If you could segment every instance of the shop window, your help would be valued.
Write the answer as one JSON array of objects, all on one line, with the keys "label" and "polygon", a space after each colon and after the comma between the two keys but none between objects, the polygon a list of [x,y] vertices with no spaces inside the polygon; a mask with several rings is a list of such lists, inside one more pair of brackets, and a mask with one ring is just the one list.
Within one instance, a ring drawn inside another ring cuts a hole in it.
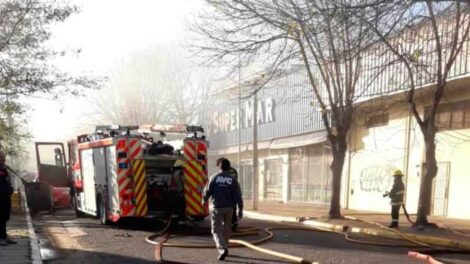
[{"label": "shop window", "polygon": [[470,126],[470,107],[466,107],[468,108],[464,108],[463,110],[464,118],[463,116],[464,122],[464,128],[469,128]]},{"label": "shop window", "polygon": [[270,199],[278,200],[282,198],[282,159],[270,159],[265,161],[265,181],[266,187],[265,194],[265,198]]},{"label": "shop window", "polygon": [[331,186],[330,182],[331,176],[329,166],[331,162],[331,155],[328,150],[322,145],[313,145],[303,149],[295,148],[290,150],[289,179],[289,201],[304,202],[319,204],[328,204],[331,197]]},{"label": "shop window", "polygon": [[451,128],[456,129],[460,129],[464,128],[464,112],[462,108],[460,106],[459,108],[452,112],[452,119]]},{"label": "shop window", "polygon": [[307,165],[305,161],[304,154],[305,150],[302,148],[290,148],[289,171],[289,200],[297,202],[306,202],[306,184],[307,186],[306,171]]},{"label": "shop window", "polygon": [[[441,105],[438,110],[435,120],[435,124],[439,131],[453,130],[456,129],[470,128],[470,101],[465,101],[461,102],[454,103]],[[426,114],[429,114],[429,107],[426,111]]]},{"label": "shop window", "polygon": [[438,113],[436,117],[436,125],[439,131],[440,130],[447,130],[451,129],[451,118],[452,112],[450,111],[444,111],[439,113]]}]

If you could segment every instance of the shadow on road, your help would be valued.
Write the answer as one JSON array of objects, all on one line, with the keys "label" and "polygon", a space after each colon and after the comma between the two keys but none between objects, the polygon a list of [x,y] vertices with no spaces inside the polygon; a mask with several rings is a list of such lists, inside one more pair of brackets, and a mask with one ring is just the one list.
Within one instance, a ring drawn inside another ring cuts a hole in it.
[{"label": "shadow on road", "polygon": [[138,219],[136,218],[122,219],[117,223],[112,223],[108,225],[101,225],[98,220],[92,216],[87,216],[78,218],[72,209],[61,209],[52,214],[45,212],[39,212],[32,216],[36,227],[37,226],[46,225],[50,227],[74,226],[78,226],[84,228],[98,228],[100,229],[107,228],[119,230],[118,229],[133,231],[144,231],[155,232],[165,227],[163,221],[156,219]]},{"label": "shadow on road", "polygon": [[72,264],[85,263],[94,263],[98,264],[103,263],[121,263],[144,264],[153,264],[157,262],[133,257],[126,256],[122,256],[117,254],[112,254],[100,252],[95,252],[75,250],[60,249],[60,258],[47,260],[43,263],[59,264],[72,263]]},{"label": "shadow on road", "polygon": [[[81,264],[85,263],[96,264],[120,263],[139,264],[153,264],[157,263],[172,264],[190,264],[186,262],[168,261],[162,261],[160,262],[152,260],[147,260],[139,258],[124,256],[116,254],[112,254],[100,252],[96,252],[73,250],[69,250],[61,249],[60,251],[59,258],[46,260],[42,261],[46,264]],[[245,260],[239,263],[247,263]]]}]

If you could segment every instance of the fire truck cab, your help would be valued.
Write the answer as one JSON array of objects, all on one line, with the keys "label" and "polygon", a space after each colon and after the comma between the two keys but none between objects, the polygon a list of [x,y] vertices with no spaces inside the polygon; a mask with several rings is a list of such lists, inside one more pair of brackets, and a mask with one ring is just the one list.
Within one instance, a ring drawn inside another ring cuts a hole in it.
[{"label": "fire truck cab", "polygon": [[[127,217],[155,217],[159,218],[176,217],[181,220],[190,219],[202,219],[208,215],[208,207],[201,204],[203,188],[207,182],[207,144],[202,127],[183,125],[143,125],[141,126],[98,126],[94,133],[82,135],[68,142],[69,154],[66,177],[70,183],[72,200],[77,216],[86,215],[96,216],[103,225]],[[153,140],[157,136],[161,137],[157,140]],[[59,173],[54,178],[60,178]]]}]

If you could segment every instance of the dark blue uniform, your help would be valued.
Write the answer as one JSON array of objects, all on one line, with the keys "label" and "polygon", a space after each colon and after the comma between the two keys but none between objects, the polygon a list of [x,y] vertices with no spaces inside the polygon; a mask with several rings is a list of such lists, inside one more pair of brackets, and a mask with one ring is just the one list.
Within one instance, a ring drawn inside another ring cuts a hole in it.
[{"label": "dark blue uniform", "polygon": [[7,168],[0,168],[0,239],[4,239],[7,238],[6,228],[6,224],[9,219],[10,215],[11,207],[11,194],[13,193],[13,189],[11,185],[10,178],[6,169]]},{"label": "dark blue uniform", "polygon": [[219,252],[219,260],[223,260],[228,253],[227,249],[229,245],[228,240],[230,236],[232,217],[234,210],[238,205],[239,214],[243,209],[243,201],[241,195],[240,187],[238,181],[227,171],[212,176],[204,191],[203,199],[206,203],[210,197],[213,205],[211,212],[211,232],[213,235],[216,246]]},{"label": "dark blue uniform", "polygon": [[210,181],[206,187],[204,191],[204,200],[206,201],[211,197],[214,208],[230,207],[234,208],[238,205],[239,208],[243,208],[243,201],[241,195],[240,187],[237,180],[230,173],[226,172],[222,172],[212,177],[211,177]]}]

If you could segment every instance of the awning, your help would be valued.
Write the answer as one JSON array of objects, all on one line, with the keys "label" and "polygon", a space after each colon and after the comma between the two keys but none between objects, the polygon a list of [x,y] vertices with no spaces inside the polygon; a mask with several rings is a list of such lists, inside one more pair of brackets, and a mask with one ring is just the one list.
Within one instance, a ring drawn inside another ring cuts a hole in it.
[{"label": "awning", "polygon": [[[281,138],[258,142],[258,150],[269,149],[284,149],[311,145],[321,143],[326,141],[326,131],[318,131],[316,132],[306,133],[304,134]],[[238,153],[239,149],[239,145],[233,145],[223,149],[215,150],[209,150],[209,155],[225,155]],[[241,144],[241,152],[250,151],[254,150],[252,144]]]},{"label": "awning", "polygon": [[[214,150],[209,150],[209,155],[225,155],[238,153],[239,149],[239,145],[233,145],[235,146],[230,146],[226,148],[222,149]],[[267,141],[262,141],[258,142],[258,149],[260,150],[265,149],[269,149],[271,140]],[[241,152],[250,151],[254,150],[252,144],[242,144],[240,147]]]},{"label": "awning", "polygon": [[316,131],[318,132],[313,132],[311,133],[298,135],[284,138],[274,139],[272,140],[270,145],[270,149],[282,149],[298,147],[306,146],[314,144],[321,143],[326,141],[326,131]]}]

